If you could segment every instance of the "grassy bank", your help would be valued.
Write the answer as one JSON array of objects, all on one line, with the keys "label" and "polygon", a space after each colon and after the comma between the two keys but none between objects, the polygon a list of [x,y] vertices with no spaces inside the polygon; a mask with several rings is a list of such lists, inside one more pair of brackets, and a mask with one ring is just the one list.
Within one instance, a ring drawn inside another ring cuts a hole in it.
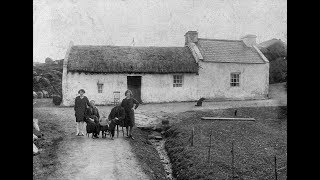
[{"label": "grassy bank", "polygon": [[146,173],[151,179],[152,180],[166,180],[166,174],[158,153],[156,149],[153,147],[151,143],[149,143],[147,137],[149,133],[147,131],[143,131],[137,128],[133,129],[134,140],[127,140],[129,141],[132,148],[132,150],[139,162],[145,174]]},{"label": "grassy bank", "polygon": [[33,112],[33,117],[38,119],[39,121],[39,125],[41,132],[45,135],[40,139],[38,139],[35,143],[38,148],[42,150],[39,155],[33,156],[33,179],[44,179],[49,174],[54,171],[55,171],[57,163],[57,151],[56,153],[57,144],[62,140],[65,135],[65,132],[61,130],[61,128],[57,122],[57,118],[51,114],[49,113],[44,113],[38,110],[39,109],[34,109]]},{"label": "grassy bank", "polygon": [[[238,112],[237,117],[252,117],[256,119],[256,122],[226,121],[219,121],[201,120],[201,117],[206,116],[234,117],[234,109],[207,111],[190,111],[178,114],[178,119],[182,120],[180,123],[176,124],[166,133],[167,139],[165,146],[171,161],[173,173],[177,180],[202,179],[232,179],[232,156],[231,154],[232,142],[234,142],[234,169],[237,179],[274,179],[274,154],[277,158],[277,166],[279,170],[278,175],[278,179],[286,179],[287,149],[287,124],[286,107],[260,107],[258,108],[237,108]],[[190,146],[191,131],[193,127],[195,131],[194,140],[194,146]],[[209,139],[210,133],[212,138],[210,153],[210,161],[208,158],[209,146]]]}]

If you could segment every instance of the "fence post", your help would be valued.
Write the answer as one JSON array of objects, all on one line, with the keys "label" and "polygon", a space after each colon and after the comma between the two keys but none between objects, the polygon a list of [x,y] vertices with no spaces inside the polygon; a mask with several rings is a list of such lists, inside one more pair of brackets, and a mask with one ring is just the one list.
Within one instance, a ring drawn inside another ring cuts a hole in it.
[{"label": "fence post", "polygon": [[211,138],[212,134],[210,134],[209,146],[207,147],[209,147],[208,154],[208,162],[211,166],[211,157],[210,159],[211,151],[210,153],[211,149]]},{"label": "fence post", "polygon": [[235,177],[234,173],[235,175],[234,170],[234,140],[232,140],[232,146],[231,150],[232,158],[232,179],[236,178]]},{"label": "fence post", "polygon": [[274,156],[274,160],[275,166],[274,164],[275,175],[275,179],[277,180],[277,166],[276,159],[276,155]]},{"label": "fence post", "polygon": [[194,127],[192,128],[191,137],[191,146],[195,145],[194,144]]}]

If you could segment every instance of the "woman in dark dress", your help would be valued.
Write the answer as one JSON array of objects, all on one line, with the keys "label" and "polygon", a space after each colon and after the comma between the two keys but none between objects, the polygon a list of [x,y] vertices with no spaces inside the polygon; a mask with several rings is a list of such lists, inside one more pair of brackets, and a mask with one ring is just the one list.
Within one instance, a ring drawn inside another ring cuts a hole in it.
[{"label": "woman in dark dress", "polygon": [[87,123],[92,123],[91,125],[93,126],[95,131],[94,130],[93,137],[98,138],[98,136],[100,132],[100,126],[99,121],[100,117],[99,112],[96,106],[95,107],[95,102],[96,101],[92,100],[91,99],[90,104],[86,111],[86,123],[89,124]]},{"label": "woman in dark dress", "polygon": [[[134,110],[138,108],[139,104],[139,102],[131,96],[133,96],[133,95],[132,91],[128,90],[125,93],[126,98],[122,100],[121,106],[124,108],[125,112],[124,126],[126,127],[127,133],[127,137],[134,139],[132,136],[132,129],[135,124]],[[129,136],[128,133],[128,126],[129,128]]]},{"label": "woman in dark dress", "polygon": [[76,129],[76,135],[79,136],[84,136],[84,127],[85,115],[87,107],[88,105],[89,107],[89,101],[87,97],[85,96],[84,95],[85,91],[82,89],[78,90],[79,96],[76,97],[75,102],[74,111],[75,109],[76,124],[77,122]]}]

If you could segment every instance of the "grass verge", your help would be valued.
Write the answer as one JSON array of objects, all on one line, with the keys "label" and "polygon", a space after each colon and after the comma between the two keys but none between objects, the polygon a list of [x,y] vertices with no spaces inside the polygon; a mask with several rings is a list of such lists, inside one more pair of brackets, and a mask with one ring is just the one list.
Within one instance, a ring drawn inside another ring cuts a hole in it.
[{"label": "grass verge", "polygon": [[52,172],[56,170],[57,166],[57,154],[56,149],[59,142],[63,140],[64,135],[64,131],[60,130],[59,124],[57,123],[56,119],[52,114],[40,112],[38,109],[34,109],[33,113],[33,117],[39,119],[39,124],[41,132],[45,135],[40,139],[34,142],[36,146],[40,149],[42,149],[39,155],[33,156],[33,179],[44,179]]},{"label": "grass verge", "polygon": [[[250,108],[237,108],[238,112],[238,117],[252,117],[256,119],[256,122],[225,121],[219,121],[201,120],[201,117],[206,116],[234,117],[234,113],[235,109],[231,109],[207,111],[190,111],[178,114],[178,119],[182,120],[170,128],[166,134],[167,139],[165,145],[169,157],[172,164],[173,175],[179,180],[202,179],[232,179],[232,163],[231,146],[234,141],[234,169],[237,179],[274,179],[274,157],[276,154],[277,160],[277,166],[279,170],[278,175],[278,179],[286,179],[287,149],[287,107],[252,107]],[[194,146],[190,146],[190,141],[192,127],[195,131],[194,140]],[[210,133],[212,138],[210,153],[210,161],[209,158],[209,139]]]},{"label": "grass verge", "polygon": [[149,143],[147,137],[149,133],[150,132],[140,130],[139,128],[134,128],[133,130],[134,140],[128,140],[132,148],[132,150],[139,162],[145,174],[149,176],[151,180],[166,180],[166,173],[162,164],[158,153],[151,143]]}]

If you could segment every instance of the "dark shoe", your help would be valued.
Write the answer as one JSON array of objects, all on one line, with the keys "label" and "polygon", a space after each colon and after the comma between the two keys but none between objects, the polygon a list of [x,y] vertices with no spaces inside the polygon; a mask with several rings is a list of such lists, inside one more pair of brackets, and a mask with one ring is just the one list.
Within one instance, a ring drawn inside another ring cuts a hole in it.
[{"label": "dark shoe", "polygon": [[114,140],[114,137],[111,137],[111,140]]}]

